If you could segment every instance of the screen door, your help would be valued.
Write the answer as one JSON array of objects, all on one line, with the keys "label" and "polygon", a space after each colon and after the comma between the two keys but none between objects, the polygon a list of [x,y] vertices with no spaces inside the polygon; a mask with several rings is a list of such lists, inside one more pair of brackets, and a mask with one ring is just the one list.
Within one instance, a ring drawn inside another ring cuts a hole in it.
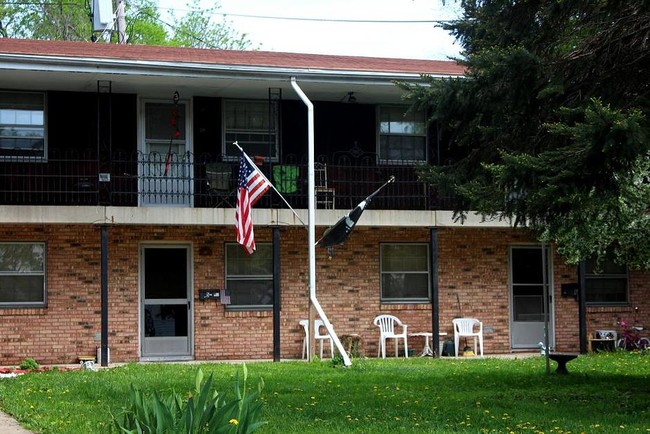
[{"label": "screen door", "polygon": [[[547,288],[552,288],[549,277],[550,257],[548,248],[544,249],[546,253],[546,261],[542,260],[542,248],[540,244],[536,246],[512,246],[510,250],[510,289],[511,311],[511,347],[515,349],[538,348],[539,342],[544,342],[544,273],[546,273],[546,282]],[[553,343],[552,312],[552,305],[550,294],[547,300],[549,312],[549,342]],[[545,262],[546,269],[542,270]]]},{"label": "screen door", "polygon": [[142,250],[141,265],[142,263],[141,317],[142,357],[186,357],[192,355],[192,323],[191,319],[192,307],[191,303],[189,246],[144,246]]}]

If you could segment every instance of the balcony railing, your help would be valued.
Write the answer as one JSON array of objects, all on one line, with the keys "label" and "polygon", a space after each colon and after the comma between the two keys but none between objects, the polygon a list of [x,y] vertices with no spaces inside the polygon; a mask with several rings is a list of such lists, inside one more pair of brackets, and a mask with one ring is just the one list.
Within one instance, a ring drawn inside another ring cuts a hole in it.
[{"label": "balcony railing", "polygon": [[[103,164],[92,153],[67,155],[62,158],[50,158],[46,161],[25,158],[0,161],[0,205],[102,205],[136,207],[142,206],[199,207],[235,207],[237,178],[239,166],[237,162],[214,162],[210,158],[196,157],[192,154],[172,155],[168,160],[167,155],[156,153],[115,154],[110,162]],[[418,210],[452,209],[452,200],[439,196],[434,188],[418,179],[415,168],[409,165],[325,165],[326,177],[317,176],[317,208],[351,209],[394,175],[395,180],[372,199],[373,209]],[[260,168],[292,206],[297,209],[307,207],[307,165],[298,163],[276,165],[262,164]],[[270,208],[287,207],[275,192],[266,194],[255,206]]]}]

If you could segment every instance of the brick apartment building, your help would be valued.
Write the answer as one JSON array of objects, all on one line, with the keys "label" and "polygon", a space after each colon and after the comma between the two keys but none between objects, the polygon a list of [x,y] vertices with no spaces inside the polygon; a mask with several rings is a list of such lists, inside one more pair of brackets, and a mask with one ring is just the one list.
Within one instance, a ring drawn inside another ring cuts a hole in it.
[{"label": "brick apartment building", "polygon": [[[393,175],[396,180],[377,194],[344,244],[316,250],[316,289],[320,303],[338,335],[359,334],[364,355],[377,356],[378,329],[371,323],[377,314],[392,313],[408,324],[410,332],[452,332],[451,321],[457,317],[475,317],[483,321],[486,355],[534,349],[543,337],[543,283],[547,281],[551,345],[561,351],[583,351],[596,329],[615,329],[617,319],[649,323],[648,273],[610,265],[597,275],[588,261],[579,267],[566,265],[550,246],[543,248],[526,230],[472,216],[462,224],[452,217],[453,198],[441,197],[433,187],[418,180],[414,165],[419,162],[443,165],[454,153],[422,113],[407,113],[394,80],[417,81],[422,73],[442,78],[462,75],[462,67],[452,62],[3,39],[0,50],[0,365],[15,364],[28,356],[47,364],[71,363],[103,346],[110,348],[110,361],[173,360],[294,359],[302,356],[304,331],[298,322],[309,315],[308,221],[307,173],[308,109],[292,86],[292,78],[313,103],[316,172],[315,225],[318,236]],[[249,257],[235,241],[234,211],[239,155],[233,141],[243,146],[296,211],[295,215],[274,192],[268,192],[253,208],[257,252]],[[409,345],[417,352],[424,343],[413,336]]]}]

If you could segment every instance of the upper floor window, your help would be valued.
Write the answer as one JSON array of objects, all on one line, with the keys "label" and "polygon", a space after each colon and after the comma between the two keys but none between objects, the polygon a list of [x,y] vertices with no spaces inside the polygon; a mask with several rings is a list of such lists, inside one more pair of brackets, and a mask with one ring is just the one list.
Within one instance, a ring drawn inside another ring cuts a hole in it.
[{"label": "upper floor window", "polygon": [[31,159],[46,159],[46,152],[45,115],[45,98],[44,93],[26,92],[0,91],[0,158]]},{"label": "upper floor window", "polygon": [[380,248],[381,288],[381,302],[429,302],[430,295],[429,250],[427,244],[381,244]]},{"label": "upper floor window", "polygon": [[268,101],[240,100],[224,100],[224,143],[223,154],[229,157],[239,158],[238,150],[233,146],[229,146],[236,141],[249,156],[262,156],[273,161],[278,161],[278,112],[275,108],[275,104]]},{"label": "upper floor window", "polygon": [[423,162],[427,160],[427,133],[425,113],[421,111],[415,112],[408,112],[408,106],[379,106],[379,157],[381,162],[405,161],[414,162]]},{"label": "upper floor window", "polygon": [[45,243],[1,242],[0,247],[0,306],[4,307],[25,306],[43,306],[45,302]]},{"label": "upper floor window", "polygon": [[272,243],[257,243],[255,254],[249,255],[245,252],[241,245],[232,243],[226,245],[226,288],[230,294],[230,307],[243,308],[270,308],[273,303],[273,254]]},{"label": "upper floor window", "polygon": [[595,260],[588,260],[585,264],[585,282],[586,302],[595,304],[624,303],[628,303],[628,272],[626,267],[615,263],[612,258],[607,258],[598,268]]}]

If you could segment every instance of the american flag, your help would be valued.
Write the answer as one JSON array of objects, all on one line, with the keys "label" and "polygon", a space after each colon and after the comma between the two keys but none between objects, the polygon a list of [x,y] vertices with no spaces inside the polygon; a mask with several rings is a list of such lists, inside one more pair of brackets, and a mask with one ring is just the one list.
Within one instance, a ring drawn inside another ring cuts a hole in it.
[{"label": "american flag", "polygon": [[237,242],[242,245],[248,254],[252,254],[255,250],[255,244],[253,226],[251,215],[251,208],[271,186],[270,182],[266,178],[256,166],[251,161],[243,151],[240,158],[240,166],[238,184],[237,204],[235,213]]},{"label": "american flag", "polygon": [[227,305],[231,304],[230,291],[228,290],[225,289],[221,290],[221,303],[225,305]]}]

